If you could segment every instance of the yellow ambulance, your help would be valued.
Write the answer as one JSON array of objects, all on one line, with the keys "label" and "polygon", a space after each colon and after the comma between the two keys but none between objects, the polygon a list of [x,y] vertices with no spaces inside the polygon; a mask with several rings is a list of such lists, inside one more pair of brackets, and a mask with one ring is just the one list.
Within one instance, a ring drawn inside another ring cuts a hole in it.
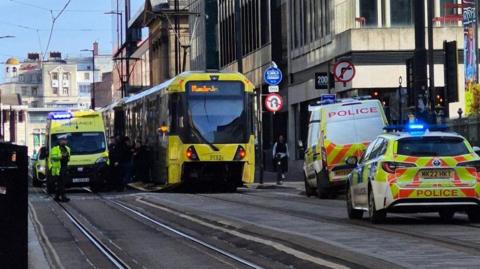
[{"label": "yellow ambulance", "polygon": [[346,179],[352,168],[345,164],[345,160],[351,156],[360,156],[371,141],[379,135],[383,133],[383,129],[387,124],[387,120],[382,105],[379,100],[359,98],[360,99],[343,99],[334,101],[326,104],[322,102],[308,107],[311,112],[309,125],[307,147],[305,154],[304,167],[303,165],[306,196],[310,196],[316,193],[321,198],[327,198],[334,195],[340,190],[344,191],[346,183]]},{"label": "yellow ambulance", "polygon": [[[108,175],[108,167],[109,163],[108,154],[108,150],[103,119],[101,113],[90,110],[82,111],[59,111],[50,113],[47,120],[46,147],[48,152],[58,144],[58,136],[67,135],[68,145],[71,150],[71,156],[68,165],[68,170],[69,180],[66,182],[65,187],[82,187],[89,186],[93,192],[99,191],[103,186]],[[50,174],[50,156],[47,155],[47,190],[50,194],[55,191],[55,183],[53,178]]]}]

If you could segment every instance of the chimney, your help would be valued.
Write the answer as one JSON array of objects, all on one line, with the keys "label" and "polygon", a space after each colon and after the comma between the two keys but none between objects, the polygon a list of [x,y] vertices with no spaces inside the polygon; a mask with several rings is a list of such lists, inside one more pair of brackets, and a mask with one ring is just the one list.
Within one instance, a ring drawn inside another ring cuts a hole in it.
[{"label": "chimney", "polygon": [[30,61],[38,61],[40,58],[39,53],[28,53],[27,55],[27,59]]},{"label": "chimney", "polygon": [[93,52],[94,56],[98,56],[98,42],[95,41],[93,44]]},{"label": "chimney", "polygon": [[60,52],[50,52],[49,56],[49,60],[61,60],[62,57]]}]

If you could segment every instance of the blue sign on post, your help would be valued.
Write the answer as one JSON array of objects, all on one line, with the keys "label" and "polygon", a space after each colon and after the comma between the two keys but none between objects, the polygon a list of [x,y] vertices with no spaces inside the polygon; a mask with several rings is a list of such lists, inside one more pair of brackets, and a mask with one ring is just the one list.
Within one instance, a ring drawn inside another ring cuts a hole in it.
[{"label": "blue sign on post", "polygon": [[321,102],[330,103],[335,103],[336,101],[336,95],[334,94],[323,94],[320,96],[320,100]]},{"label": "blue sign on post", "polygon": [[270,66],[272,67],[267,68],[264,73],[264,81],[269,85],[278,85],[281,83],[283,76],[281,71],[278,67],[274,66]]}]

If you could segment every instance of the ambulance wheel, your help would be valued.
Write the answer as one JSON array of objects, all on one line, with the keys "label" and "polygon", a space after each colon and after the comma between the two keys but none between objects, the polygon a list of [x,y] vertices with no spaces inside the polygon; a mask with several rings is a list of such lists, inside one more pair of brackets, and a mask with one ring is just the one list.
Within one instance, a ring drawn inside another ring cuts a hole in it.
[{"label": "ambulance wheel", "polygon": [[472,208],[467,210],[467,214],[469,218],[470,222],[476,223],[480,223],[480,208]]},{"label": "ambulance wheel", "polygon": [[35,176],[33,176],[32,181],[32,186],[35,187],[40,187],[42,186],[42,182],[38,180],[39,179]]},{"label": "ambulance wheel", "polygon": [[328,176],[327,171],[323,170],[321,172],[316,175],[317,185],[317,196],[321,199],[328,199],[330,194],[328,188],[327,190]]},{"label": "ambulance wheel", "polygon": [[445,222],[451,222],[455,214],[455,211],[450,209],[440,209],[439,212],[440,219]]},{"label": "ambulance wheel", "polygon": [[347,186],[347,192],[346,199],[347,207],[347,211],[349,219],[362,219],[364,213],[363,210],[358,210],[353,207],[353,203],[352,194],[350,186]]},{"label": "ambulance wheel", "polygon": [[102,187],[102,184],[97,183],[95,184],[90,185],[90,189],[93,193],[97,193],[101,191]]},{"label": "ambulance wheel", "polygon": [[306,176],[304,175],[305,191],[307,197],[309,197],[315,195],[315,188],[312,188],[308,182]]},{"label": "ambulance wheel", "polygon": [[373,192],[371,188],[369,188],[368,203],[368,212],[371,223],[376,224],[384,222],[386,218],[386,211],[384,210],[377,210],[376,207]]}]

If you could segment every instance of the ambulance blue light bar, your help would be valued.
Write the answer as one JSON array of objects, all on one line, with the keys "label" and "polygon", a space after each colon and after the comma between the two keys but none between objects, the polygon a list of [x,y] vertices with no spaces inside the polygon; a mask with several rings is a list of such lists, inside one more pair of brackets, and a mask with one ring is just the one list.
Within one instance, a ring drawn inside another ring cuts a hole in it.
[{"label": "ambulance blue light bar", "polygon": [[67,111],[64,111],[60,112],[50,112],[48,116],[48,119],[53,120],[61,120],[70,119],[74,116],[69,112]]}]

